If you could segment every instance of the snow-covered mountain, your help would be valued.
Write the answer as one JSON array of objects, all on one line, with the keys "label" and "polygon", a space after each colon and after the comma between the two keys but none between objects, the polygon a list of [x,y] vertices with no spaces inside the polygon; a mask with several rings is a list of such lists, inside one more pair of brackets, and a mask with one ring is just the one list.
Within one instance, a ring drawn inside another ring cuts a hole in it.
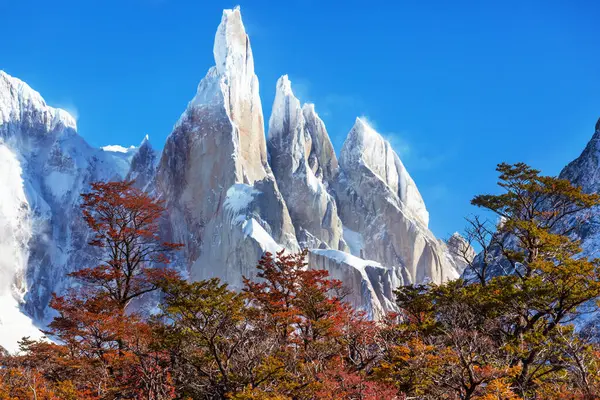
[{"label": "snow-covered mountain", "polygon": [[[79,194],[87,189],[91,181],[123,179],[129,171],[131,160],[138,153],[135,148],[115,148],[95,149],[88,145],[77,133],[76,121],[65,111],[47,106],[42,97],[25,83],[0,71],[0,188],[0,247],[3,256],[0,262],[0,297],[6,300],[20,302],[23,310],[39,324],[43,324],[49,316],[45,311],[52,292],[62,292],[69,285],[65,275],[92,262],[90,250],[87,244],[87,228],[83,222],[79,208]],[[3,312],[0,317],[0,332],[17,334],[11,327],[11,318]]]},{"label": "snow-covered mountain", "polygon": [[[585,193],[600,193],[600,118],[596,123],[592,137],[579,157],[569,163],[559,174],[559,178],[569,180],[573,185],[581,187]],[[600,256],[600,205],[589,209],[573,214],[564,219],[556,228],[561,230],[565,228],[574,228],[570,233],[574,239],[580,239],[582,251],[580,255],[589,258],[596,258]],[[514,273],[514,266],[503,256],[499,245],[493,245],[488,248],[487,256],[488,276],[496,276]],[[464,240],[460,235],[453,236],[446,242],[451,254],[465,253]],[[496,237],[496,241],[501,242],[503,247],[518,248],[517,239],[513,236],[505,233],[504,236]],[[465,269],[458,259],[454,263],[461,272],[463,278],[469,281],[476,281],[478,278],[471,269]],[[474,259],[476,264],[483,262],[484,252],[480,252]],[[595,315],[594,319],[600,319],[600,315]],[[474,254],[469,248],[468,252]]]},{"label": "snow-covered mountain", "polygon": [[[575,185],[582,187],[583,191],[587,193],[600,193],[600,119],[596,122],[594,134],[579,157],[568,164],[561,172],[559,177],[568,180]],[[586,215],[582,216],[575,215],[571,219],[571,223],[576,223],[580,224],[576,231],[578,238],[582,240],[583,255],[593,258],[600,256],[600,207],[596,207],[589,211],[585,211]]]},{"label": "snow-covered mountain", "polygon": [[363,120],[358,118],[337,158],[324,124],[312,104],[300,104],[286,75],[278,80],[267,136],[252,52],[239,9],[225,10],[215,38],[213,51],[215,62],[199,85],[197,91],[171,132],[160,155],[154,151],[146,137],[138,147],[107,146],[97,149],[90,146],[78,135],[75,121],[67,112],[47,106],[40,95],[21,81],[0,71],[0,251],[10,256],[0,259],[0,299],[15,311],[0,311],[0,345],[13,349],[15,338],[35,329],[31,322],[42,326],[51,316],[47,306],[52,292],[61,292],[71,285],[65,274],[91,264],[94,255],[86,244],[88,232],[79,212],[79,196],[95,180],[135,179],[138,186],[164,199],[167,209],[162,235],[168,240],[186,244],[176,263],[193,279],[218,277],[239,288],[243,276],[254,277],[256,263],[265,251],[309,249],[310,266],[326,269],[353,291],[348,300],[377,317],[394,308],[393,289],[406,283],[430,281],[440,282],[457,277],[460,266],[451,255],[445,243],[435,238],[428,228],[429,216],[417,186],[388,142]]}]

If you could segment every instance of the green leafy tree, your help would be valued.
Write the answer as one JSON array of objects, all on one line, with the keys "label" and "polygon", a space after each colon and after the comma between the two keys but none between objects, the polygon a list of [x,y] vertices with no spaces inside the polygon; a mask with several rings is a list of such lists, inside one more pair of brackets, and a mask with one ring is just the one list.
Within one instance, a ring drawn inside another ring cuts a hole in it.
[{"label": "green leafy tree", "polygon": [[[477,220],[471,226],[477,238],[487,238],[484,255],[495,255],[472,260],[468,267],[476,278],[475,282],[457,281],[439,285],[399,288],[398,304],[402,311],[402,323],[398,325],[398,344],[388,356],[397,361],[385,360],[382,371],[399,371],[398,362],[406,367],[398,381],[407,392],[419,393],[436,398],[483,398],[491,387],[502,388],[524,398],[533,398],[535,394],[566,380],[572,385],[576,363],[582,360],[574,360],[572,346],[577,335],[570,324],[600,296],[600,262],[579,256],[581,244],[570,235],[586,215],[586,210],[600,203],[600,198],[594,194],[586,194],[565,180],[546,176],[522,163],[512,165],[500,164],[497,169],[500,174],[499,185],[503,193],[476,196],[471,203],[497,214],[501,222],[492,234],[477,229],[489,229]],[[490,260],[510,266],[510,273],[497,276],[490,275]],[[413,375],[405,376],[412,369]]]}]

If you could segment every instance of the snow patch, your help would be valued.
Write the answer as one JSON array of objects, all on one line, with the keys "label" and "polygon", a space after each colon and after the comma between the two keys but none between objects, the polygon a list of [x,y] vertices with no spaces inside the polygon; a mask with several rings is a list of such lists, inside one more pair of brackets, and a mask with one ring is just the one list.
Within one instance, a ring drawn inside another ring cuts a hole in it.
[{"label": "snow patch", "polygon": [[32,339],[40,339],[44,337],[43,333],[35,326],[30,318],[21,312],[18,301],[9,293],[0,294],[0,310],[2,310],[0,317],[0,346],[12,353],[18,351],[18,341],[25,337]]},{"label": "snow patch", "polygon": [[358,269],[363,270],[368,266],[384,268],[381,264],[375,261],[371,260],[366,260],[352,255],[338,250],[326,249],[312,249],[311,252],[318,255],[332,259],[339,263],[344,263]]},{"label": "snow patch", "polygon": [[258,222],[255,218],[251,218],[243,223],[242,228],[245,235],[254,239],[258,243],[262,250],[270,253],[275,254],[282,249],[282,246],[276,243],[272,237]]},{"label": "snow patch", "polygon": [[361,257],[363,253],[365,246],[363,235],[361,233],[351,230],[345,226],[343,226],[343,236],[344,240],[350,249],[352,255],[357,257]]},{"label": "snow patch", "polygon": [[314,193],[320,193],[320,192],[322,185],[321,181],[317,179],[312,170],[308,169],[306,175],[307,179],[307,183],[310,190]]},{"label": "snow patch", "polygon": [[137,148],[133,145],[128,148],[118,145],[107,145],[100,148],[104,151],[106,152],[127,153],[128,153],[135,150]]},{"label": "snow patch", "polygon": [[27,290],[25,283],[24,276],[29,254],[28,244],[32,234],[32,227],[28,203],[25,195],[21,164],[15,154],[4,144],[0,142],[0,200],[0,329],[0,345],[10,351],[16,350],[17,342],[21,337],[30,335],[34,336],[36,330],[33,326],[31,320],[20,311],[19,304]]},{"label": "snow patch", "polygon": [[233,184],[227,191],[227,196],[224,203],[225,209],[233,216],[237,215],[246,210],[247,210],[256,195],[260,193],[260,192],[250,185],[242,184]]},{"label": "snow patch", "polygon": [[74,185],[75,177],[70,174],[65,173],[57,171],[53,171],[46,177],[45,182],[47,186],[50,190],[55,199],[61,199],[64,195],[68,193]]}]

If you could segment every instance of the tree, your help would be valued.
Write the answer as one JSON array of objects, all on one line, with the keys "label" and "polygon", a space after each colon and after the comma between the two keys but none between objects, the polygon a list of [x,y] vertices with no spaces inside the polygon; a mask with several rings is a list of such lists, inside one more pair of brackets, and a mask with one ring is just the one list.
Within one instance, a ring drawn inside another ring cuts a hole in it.
[{"label": "tree", "polygon": [[[498,296],[490,296],[494,301],[503,300],[502,314],[502,340],[513,346],[511,365],[520,367],[521,371],[513,383],[523,396],[535,388],[537,382],[563,369],[563,352],[559,337],[568,334],[566,324],[577,318],[581,313],[580,307],[600,296],[600,260],[590,260],[576,256],[581,252],[580,243],[569,236],[586,215],[583,211],[600,203],[600,197],[595,194],[587,194],[566,180],[540,175],[538,171],[520,163],[515,165],[501,164],[497,167],[500,174],[499,186],[506,191],[499,195],[481,195],[474,198],[472,203],[495,213],[503,219],[503,223],[498,229],[497,234],[511,241],[511,245],[503,248],[502,255],[513,267],[514,275],[496,278],[493,286],[504,292]],[[510,294],[506,289],[507,283],[511,286]]]},{"label": "tree", "polygon": [[[390,340],[390,347],[383,360],[376,368],[376,375],[385,381],[394,382],[400,391],[424,399],[482,399],[492,395],[501,389],[506,397],[498,397],[504,399],[517,398],[510,388],[510,380],[518,372],[518,368],[512,368],[502,351],[489,333],[499,329],[493,319],[485,319],[476,310],[473,303],[478,301],[479,292],[465,290],[462,281],[455,281],[442,285],[422,286],[409,286],[398,289],[398,303],[401,308],[402,322],[391,327],[396,331],[396,336]],[[473,288],[482,286],[474,283]]]},{"label": "tree", "polygon": [[265,361],[276,346],[261,327],[253,322],[246,303],[246,296],[229,289],[217,279],[189,283],[181,279],[166,281],[163,286],[164,296],[161,319],[155,324],[155,328],[159,333],[161,345],[169,355],[174,368],[174,377],[180,396],[189,396],[193,398],[220,399],[239,392],[247,386],[256,387],[268,384],[274,371],[267,366]]},{"label": "tree", "polygon": [[[97,182],[92,184],[91,192],[83,195],[82,207],[84,218],[93,233],[90,245],[99,249],[101,262],[97,265],[69,274],[83,284],[63,296],[54,296],[50,304],[58,314],[49,325],[47,334],[62,344],[57,346],[48,346],[42,342],[24,342],[20,361],[25,362],[52,382],[72,382],[79,394],[84,393],[104,399],[128,399],[141,398],[161,400],[174,398],[174,390],[167,354],[155,348],[156,338],[153,330],[140,314],[127,308],[131,301],[156,290],[166,280],[178,279],[178,274],[170,268],[168,254],[182,246],[162,241],[159,235],[159,220],[164,210],[160,201],[132,186],[133,182]],[[50,365],[47,359],[54,360]]]},{"label": "tree", "polygon": [[[494,232],[478,219],[471,220],[471,237],[483,244],[485,252],[467,265],[476,278],[473,282],[460,280],[440,285],[399,288],[398,303],[403,318],[398,327],[401,333],[379,374],[400,373],[403,389],[410,393],[430,393],[434,396],[467,399],[494,396],[486,392],[493,387],[528,399],[566,380],[571,388],[575,387],[575,372],[579,371],[579,380],[583,380],[589,365],[583,368],[575,365],[583,359],[572,355],[577,335],[569,324],[581,315],[584,309],[600,296],[600,261],[577,257],[581,250],[579,243],[570,236],[589,208],[600,203],[599,196],[586,194],[565,180],[541,175],[538,171],[520,163],[515,165],[499,164],[501,194],[476,196],[472,203],[497,214],[502,219]],[[445,386],[444,395],[434,392]],[[508,268],[493,268],[495,262]],[[453,364],[452,371],[446,368]]]},{"label": "tree", "polygon": [[375,362],[379,359],[382,349],[377,325],[354,310],[343,300],[347,293],[340,281],[330,279],[327,271],[310,269],[305,261],[307,254],[305,250],[296,254],[287,254],[283,250],[274,256],[267,252],[257,266],[259,282],[244,279],[246,293],[257,325],[277,338],[279,348],[274,359],[288,372],[275,383],[275,392],[293,398],[326,398],[324,388],[330,389],[336,386],[352,393],[349,398],[371,398],[377,393],[389,393],[390,387],[385,383],[370,381],[368,376]]},{"label": "tree", "polygon": [[81,206],[85,220],[93,233],[92,239],[89,244],[100,249],[102,254],[101,264],[93,267],[84,268],[70,274],[99,293],[106,295],[120,308],[124,310],[133,299],[158,289],[157,282],[174,273],[173,269],[163,268],[171,262],[167,255],[173,251],[179,249],[184,245],[162,241],[159,235],[159,220],[164,211],[163,203],[145,192],[133,186],[134,181],[118,181],[116,182],[96,182],[91,184],[91,192],[82,195],[83,201]]},{"label": "tree", "polygon": [[244,290],[248,295],[253,305],[271,319],[272,325],[284,342],[301,346],[306,352],[311,345],[316,345],[320,339],[340,335],[343,320],[351,313],[351,308],[343,300],[346,294],[341,281],[330,279],[327,271],[309,269],[306,262],[307,250],[294,254],[286,254],[283,250],[274,257],[269,252],[260,260],[257,267],[259,271],[258,276],[261,280],[257,282],[244,278]]},{"label": "tree", "polygon": [[257,266],[259,281],[244,280],[244,288],[241,293],[233,291],[216,279],[191,283],[178,279],[164,281],[162,313],[154,323],[161,349],[169,354],[178,395],[201,399],[295,399],[328,398],[327,391],[335,387],[339,388],[338,393],[348,393],[343,398],[370,399],[396,391],[389,384],[370,380],[368,375],[381,354],[377,324],[351,309],[342,299],[344,292],[339,281],[329,279],[326,271],[308,269],[305,262],[306,252],[295,254],[281,252],[276,255],[266,253]]},{"label": "tree", "polygon": [[343,357],[339,356],[329,361],[323,371],[319,375],[319,383],[315,392],[315,398],[321,400],[351,399],[354,400],[367,400],[398,399],[397,392],[392,384],[384,383],[366,379],[364,372],[357,371],[344,364]]}]

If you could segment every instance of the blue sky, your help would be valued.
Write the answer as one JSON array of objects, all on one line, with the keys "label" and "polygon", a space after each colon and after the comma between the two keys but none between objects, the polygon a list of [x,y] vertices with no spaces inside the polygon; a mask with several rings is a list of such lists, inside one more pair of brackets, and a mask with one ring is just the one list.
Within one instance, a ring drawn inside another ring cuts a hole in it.
[{"label": "blue sky", "polygon": [[431,228],[440,238],[464,227],[463,217],[475,211],[468,203],[474,194],[495,190],[497,162],[525,161],[549,174],[557,174],[566,163],[578,156],[591,136],[600,111],[600,2],[592,0],[416,1],[263,1],[104,0],[100,1],[62,0],[56,1],[0,0],[0,69],[22,79],[39,91],[50,105],[64,107],[77,116],[80,133],[93,145],[138,144],[147,133],[159,149],[209,67],[213,65],[212,43],[222,10],[240,4],[246,27],[251,39],[265,116],[269,117],[277,78],[287,72],[301,100],[314,102],[338,151],[356,116],[365,116],[392,142],[421,190],[431,215]]}]

